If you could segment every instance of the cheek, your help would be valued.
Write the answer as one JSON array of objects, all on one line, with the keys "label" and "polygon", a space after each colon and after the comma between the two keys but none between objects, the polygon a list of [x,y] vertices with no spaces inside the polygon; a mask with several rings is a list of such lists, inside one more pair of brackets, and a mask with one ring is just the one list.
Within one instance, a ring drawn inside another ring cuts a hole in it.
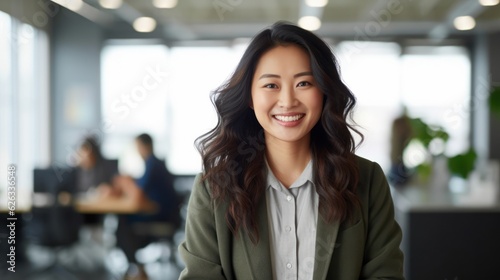
[{"label": "cheek", "polygon": [[264,105],[257,102],[255,103],[254,104],[254,111],[256,116],[260,123],[261,122],[268,118],[267,117],[269,111]]},{"label": "cheek", "polygon": [[313,109],[314,107],[314,111],[318,112],[319,115],[321,115],[323,104],[323,94],[322,94],[319,92],[315,92],[315,94],[313,94],[310,100],[309,99],[310,105]]},{"label": "cheek", "polygon": [[255,112],[264,112],[269,110],[271,106],[271,102],[270,102],[269,98],[266,98],[266,95],[262,93],[258,93],[254,95],[252,95],[252,105]]}]

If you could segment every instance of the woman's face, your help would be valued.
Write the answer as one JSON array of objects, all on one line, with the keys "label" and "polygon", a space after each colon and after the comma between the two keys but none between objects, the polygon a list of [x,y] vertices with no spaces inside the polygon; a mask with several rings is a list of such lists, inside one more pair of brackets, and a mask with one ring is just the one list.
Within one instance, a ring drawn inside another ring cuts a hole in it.
[{"label": "woman's face", "polygon": [[295,45],[275,47],[263,54],[258,63],[253,77],[251,94],[252,98],[252,107],[258,121],[263,128],[266,136],[266,141],[270,139],[291,142],[309,140],[310,132],[320,118],[322,110],[323,95],[320,91],[312,74],[309,56],[303,49]]},{"label": "woman's face", "polygon": [[86,146],[83,146],[79,148],[79,157],[78,166],[79,166],[83,169],[89,169],[93,168],[96,164],[97,160],[95,155],[92,150],[92,149]]}]

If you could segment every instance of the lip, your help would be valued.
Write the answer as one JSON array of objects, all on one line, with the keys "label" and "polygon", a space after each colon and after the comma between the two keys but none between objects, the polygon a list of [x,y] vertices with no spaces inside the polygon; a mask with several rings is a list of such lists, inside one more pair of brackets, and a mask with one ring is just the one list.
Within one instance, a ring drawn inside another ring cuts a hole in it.
[{"label": "lip", "polygon": [[[287,127],[292,127],[296,126],[300,124],[304,118],[306,114],[302,113],[298,113],[290,112],[292,113],[277,114],[273,114],[272,116],[273,120],[277,122],[279,125]],[[290,117],[293,116],[300,116],[297,120],[291,121],[287,121],[279,120],[276,116]]]}]

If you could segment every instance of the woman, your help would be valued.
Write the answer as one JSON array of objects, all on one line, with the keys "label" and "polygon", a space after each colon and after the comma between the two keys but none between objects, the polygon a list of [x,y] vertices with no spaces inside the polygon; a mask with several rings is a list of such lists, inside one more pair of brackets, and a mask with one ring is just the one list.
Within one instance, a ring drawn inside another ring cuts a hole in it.
[{"label": "woman", "polygon": [[340,280],[361,279],[402,279],[401,231],[394,219],[394,211],[389,189],[381,169],[377,164],[354,155],[355,145],[351,131],[359,134],[347,121],[355,104],[355,98],[341,80],[335,58],[328,46],[312,33],[290,24],[278,23],[259,34],[253,39],[231,78],[213,94],[219,120],[217,126],[199,139],[198,145],[203,161],[204,173],[196,178],[189,204],[186,228],[186,239],[179,249],[186,265],[179,279],[336,279]]},{"label": "woman", "polygon": [[116,166],[112,166],[112,163],[105,159],[102,155],[98,138],[95,136],[86,136],[83,140],[78,149],[77,184],[77,192],[82,193],[90,191],[98,186],[109,185],[115,175],[117,175],[118,171]]}]

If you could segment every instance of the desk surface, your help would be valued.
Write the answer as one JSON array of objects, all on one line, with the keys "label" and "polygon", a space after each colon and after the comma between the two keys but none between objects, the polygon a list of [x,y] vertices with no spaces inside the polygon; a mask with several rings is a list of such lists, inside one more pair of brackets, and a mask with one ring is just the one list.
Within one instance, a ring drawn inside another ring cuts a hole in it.
[{"label": "desk surface", "polygon": [[[73,206],[78,212],[88,214],[104,214],[108,213],[121,214],[128,214],[143,213],[154,214],[158,209],[158,205],[151,201],[144,199],[136,200],[125,197],[114,198],[116,197],[102,197],[83,195],[79,195],[73,196],[67,193],[61,193],[57,197],[49,193],[33,193],[30,200],[32,202],[32,206],[39,208],[50,207],[56,204],[67,206],[73,205]],[[23,207],[16,207],[16,213],[29,212],[31,208]],[[0,208],[0,213],[8,213],[8,209]]]},{"label": "desk surface", "polygon": [[86,197],[81,197],[76,199],[75,208],[78,212],[88,214],[103,214],[107,213],[122,214],[147,213],[155,213],[158,209],[157,205],[153,202],[145,200],[136,201],[129,199],[125,197],[121,198],[117,198],[109,197],[105,198],[101,197],[94,197],[90,198]]},{"label": "desk surface", "polygon": [[477,211],[500,212],[500,200],[498,187],[485,185],[479,185],[471,186],[466,192],[460,193],[451,193],[448,188],[444,187],[437,188],[432,186],[410,186],[394,189],[392,193],[394,200],[395,207],[399,210],[406,212],[411,211],[438,211],[442,212],[455,211]]}]

